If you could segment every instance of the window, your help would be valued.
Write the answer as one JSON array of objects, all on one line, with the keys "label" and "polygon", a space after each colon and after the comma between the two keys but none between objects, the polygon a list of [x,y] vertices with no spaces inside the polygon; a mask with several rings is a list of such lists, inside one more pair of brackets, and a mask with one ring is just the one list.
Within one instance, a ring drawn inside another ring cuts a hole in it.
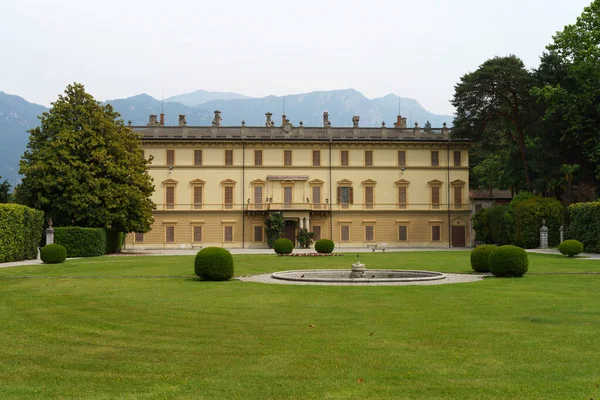
[{"label": "window", "polygon": [[365,228],[365,241],[374,241],[374,227],[371,225],[366,225]]},{"label": "window", "polygon": [[235,189],[231,186],[225,186],[224,189],[224,201],[225,209],[232,209],[233,207],[233,189]]},{"label": "window", "polygon": [[194,226],[193,229],[193,242],[202,242],[202,226]]},{"label": "window", "polygon": [[175,165],[175,150],[166,150],[166,164],[167,166],[171,166]]},{"label": "window", "polygon": [[405,166],[406,166],[406,151],[398,151],[398,166],[402,167]]},{"label": "window", "polygon": [[353,203],[353,188],[351,187],[346,186],[342,186],[337,188],[337,203],[342,205],[343,208],[348,208],[348,205]]},{"label": "window", "polygon": [[225,150],[225,165],[228,166],[232,166],[233,164],[233,150]]},{"label": "window", "polygon": [[399,228],[399,241],[407,241],[407,226],[405,225],[400,225]]},{"label": "window", "polygon": [[165,189],[165,198],[166,208],[169,209],[174,209],[175,207],[175,187],[173,186],[166,186]]},{"label": "window", "polygon": [[439,152],[437,151],[431,151],[431,166],[439,166]]},{"label": "window", "polygon": [[455,186],[454,189],[454,205],[455,209],[462,209],[462,186]]},{"label": "window", "polygon": [[406,209],[407,207],[407,186],[398,186],[398,208],[401,209]]},{"label": "window", "polygon": [[349,164],[349,154],[348,150],[342,150],[341,153],[341,166],[348,166]]},{"label": "window", "polygon": [[373,209],[374,199],[374,187],[372,186],[366,186],[364,187],[365,195],[365,208],[368,209]]},{"label": "window", "polygon": [[173,226],[166,226],[165,229],[165,242],[168,243],[174,243],[175,241],[175,227]]},{"label": "window", "polygon": [[341,241],[344,242],[348,242],[350,239],[350,228],[348,225],[345,225],[341,226]]},{"label": "window", "polygon": [[292,150],[284,150],[284,166],[292,166]]},{"label": "window", "polygon": [[283,191],[284,203],[284,207],[287,208],[291,208],[293,203],[293,187],[291,186],[284,186]]},{"label": "window", "polygon": [[440,187],[438,186],[432,186],[431,189],[431,204],[433,209],[439,209],[440,207]]},{"label": "window", "polygon": [[254,165],[257,166],[262,166],[263,164],[263,154],[262,150],[255,150],[254,153]]},{"label": "window", "polygon": [[203,162],[203,157],[202,150],[194,150],[194,165],[197,166],[201,166]]},{"label": "window", "polygon": [[460,167],[461,165],[461,152],[459,151],[454,151],[454,166],[456,167]]},{"label": "window", "polygon": [[365,153],[365,166],[372,166],[373,164],[373,152],[370,150],[366,150]]},{"label": "window", "polygon": [[143,243],[144,241],[144,234],[136,231],[134,239],[135,243]]},{"label": "window", "polygon": [[321,164],[321,154],[320,150],[313,150],[313,166],[320,166]]},{"label": "window", "polygon": [[312,189],[312,198],[313,204],[315,209],[320,209],[321,207],[321,187],[319,186],[313,186]]},{"label": "window", "polygon": [[224,242],[233,242],[233,226],[225,226],[224,229]]},{"label": "window", "polygon": [[316,225],[312,227],[312,231],[314,234],[313,240],[316,241],[321,239],[321,226],[317,225]]},{"label": "window", "polygon": [[262,201],[263,195],[263,187],[261,186],[254,186],[254,209],[258,210],[263,209],[263,199]]},{"label": "window", "polygon": [[203,186],[193,186],[193,208],[196,209],[200,209],[202,208],[203,200]]},{"label": "window", "polygon": [[440,241],[441,239],[441,227],[438,225],[433,225],[432,228],[432,241]]},{"label": "window", "polygon": [[263,226],[254,226],[254,241],[257,242],[263,242]]}]

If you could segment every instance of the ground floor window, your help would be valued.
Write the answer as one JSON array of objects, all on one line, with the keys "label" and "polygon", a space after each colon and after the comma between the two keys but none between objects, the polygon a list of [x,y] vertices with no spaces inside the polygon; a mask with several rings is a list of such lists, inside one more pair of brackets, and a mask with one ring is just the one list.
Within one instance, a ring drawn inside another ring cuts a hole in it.
[{"label": "ground floor window", "polygon": [[441,239],[441,228],[439,225],[435,225],[433,226],[432,227],[432,241],[440,241]]},{"label": "ground floor window", "polygon": [[314,234],[313,240],[316,241],[321,239],[321,226],[320,226],[317,225],[312,227],[312,230]]},{"label": "ground floor window", "polygon": [[257,225],[259,226],[254,226],[254,241],[257,242],[263,242],[263,230],[264,230],[262,225]]},{"label": "ground floor window", "polygon": [[144,234],[136,231],[134,239],[135,243],[143,243],[144,241]]},{"label": "ground floor window", "polygon": [[365,241],[374,241],[374,227],[371,225],[366,225],[365,228]]},{"label": "ground floor window", "polygon": [[233,242],[233,226],[225,226],[224,229],[224,242]]},{"label": "ground floor window", "polygon": [[169,226],[165,227],[165,242],[168,243],[174,243],[175,241],[175,227],[173,226]]},{"label": "ground floor window", "polygon": [[400,225],[399,228],[399,241],[407,241],[407,226],[405,225]]},{"label": "ground floor window", "polygon": [[193,229],[193,242],[201,242],[203,241],[202,236],[203,232],[202,231],[202,226],[194,226]]},{"label": "ground floor window", "polygon": [[346,225],[342,225],[344,226],[341,226],[341,241],[344,242],[348,242],[350,239],[350,226]]}]

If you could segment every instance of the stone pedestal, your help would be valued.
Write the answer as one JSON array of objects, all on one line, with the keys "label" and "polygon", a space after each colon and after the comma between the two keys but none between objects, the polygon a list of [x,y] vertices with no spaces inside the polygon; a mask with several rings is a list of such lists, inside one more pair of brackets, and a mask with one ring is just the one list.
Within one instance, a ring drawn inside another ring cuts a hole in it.
[{"label": "stone pedestal", "polygon": [[539,230],[540,234],[540,249],[547,249],[548,247],[548,229],[545,225],[545,220],[542,221],[542,226]]},{"label": "stone pedestal", "polygon": [[560,242],[561,244],[564,240],[564,227],[562,224],[559,229],[560,235]]},{"label": "stone pedestal", "polygon": [[352,263],[352,268],[350,276],[350,279],[361,278],[365,278],[365,271],[366,269],[364,264],[360,263],[360,262],[357,255],[357,260],[353,265]]},{"label": "stone pedestal", "polygon": [[46,244],[53,244],[54,242],[54,230],[52,226],[49,226],[46,230],[45,232],[46,236]]}]

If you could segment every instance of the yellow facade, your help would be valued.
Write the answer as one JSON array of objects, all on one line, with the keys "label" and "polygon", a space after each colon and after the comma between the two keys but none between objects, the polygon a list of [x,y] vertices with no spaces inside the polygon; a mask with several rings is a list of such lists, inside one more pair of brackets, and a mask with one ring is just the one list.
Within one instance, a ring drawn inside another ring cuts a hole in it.
[{"label": "yellow facade", "polygon": [[468,143],[449,139],[449,129],[431,130],[396,128],[311,128],[284,126],[279,128],[217,127],[174,127],[154,126],[134,128],[143,136],[143,149],[146,157],[152,156],[149,172],[154,180],[155,190],[152,199],[157,206],[153,228],[147,234],[128,235],[128,248],[187,248],[205,246],[222,246],[228,248],[267,248],[263,222],[269,212],[281,212],[287,224],[286,235],[293,239],[301,227],[318,232],[321,238],[331,238],[338,247],[363,247],[369,244],[385,244],[389,247],[434,247],[463,246],[469,243]]}]

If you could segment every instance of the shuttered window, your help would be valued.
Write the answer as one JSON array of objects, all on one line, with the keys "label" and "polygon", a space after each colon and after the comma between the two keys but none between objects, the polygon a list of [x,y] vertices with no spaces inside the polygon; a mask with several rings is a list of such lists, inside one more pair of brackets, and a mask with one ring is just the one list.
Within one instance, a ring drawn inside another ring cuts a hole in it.
[{"label": "shuttered window", "polygon": [[342,150],[341,153],[341,166],[348,166],[349,164],[349,152],[346,150]]},{"label": "shuttered window", "polygon": [[175,165],[175,150],[166,150],[166,165],[171,166]]},{"label": "shuttered window", "polygon": [[193,242],[202,242],[202,226],[194,226],[193,229]]},{"label": "shuttered window", "polygon": [[224,200],[225,208],[228,209],[232,209],[233,207],[233,189],[235,189],[231,186],[228,186],[224,187]]},{"label": "shuttered window", "polygon": [[350,240],[350,227],[346,225],[342,226],[341,227],[341,241],[342,241],[346,242]]},{"label": "shuttered window", "polygon": [[366,225],[365,228],[365,241],[374,241],[374,227],[371,225]]},{"label": "shuttered window", "polygon": [[400,166],[401,167],[406,165],[406,151],[398,151],[398,166]]},{"label": "shuttered window", "polygon": [[365,153],[365,166],[372,166],[373,164],[373,152],[370,150],[366,150]]},{"label": "shuttered window", "polygon": [[439,166],[439,152],[437,151],[431,151],[431,166]]},{"label": "shuttered window", "polygon": [[263,187],[261,186],[254,186],[254,203],[255,209],[262,209],[263,207],[263,199],[262,201],[263,195]]},{"label": "shuttered window", "polygon": [[399,241],[407,241],[407,226],[404,225],[400,225],[399,228]]},{"label": "shuttered window", "polygon": [[438,186],[432,186],[431,189],[431,196],[432,208],[437,209],[439,209],[440,203],[440,187]]},{"label": "shuttered window", "polygon": [[462,209],[462,187],[458,186],[456,187],[454,187],[454,199],[455,209]]},{"label": "shuttered window", "polygon": [[263,226],[254,226],[254,241],[257,242],[262,242],[263,240]]},{"label": "shuttered window", "polygon": [[312,230],[314,234],[313,240],[316,241],[320,239],[321,239],[321,226],[320,226],[317,225],[312,227]]},{"label": "shuttered window", "polygon": [[337,203],[342,204],[352,204],[353,202],[353,187],[342,186],[337,188]]},{"label": "shuttered window", "polygon": [[291,186],[287,186],[285,187],[284,188],[284,205],[286,208],[290,208],[292,207],[293,199],[293,189]]},{"label": "shuttered window", "polygon": [[461,165],[461,152],[459,151],[454,151],[454,166],[456,167],[460,167]]},{"label": "shuttered window", "polygon": [[364,191],[365,189],[365,208],[368,209],[373,209],[374,199],[374,187],[372,186],[365,186]]},{"label": "shuttered window", "polygon": [[292,166],[292,151],[290,150],[284,150],[284,166]]},{"label": "shuttered window", "polygon": [[315,204],[315,209],[319,209],[320,208],[321,198],[321,187],[319,186],[313,186],[312,189],[312,199],[314,206]]},{"label": "shuttered window", "polygon": [[166,188],[165,186],[166,195],[166,199],[165,200],[167,209],[174,209],[175,201],[175,187],[171,186],[167,186]]},{"label": "shuttered window", "polygon": [[231,226],[225,226],[224,229],[224,242],[233,242],[233,227]]},{"label": "shuttered window", "polygon": [[203,157],[202,150],[194,150],[194,165],[197,166],[201,166],[203,162]]},{"label": "shuttered window", "polygon": [[166,243],[174,243],[175,241],[175,227],[173,226],[169,226],[165,227],[165,239]]},{"label": "shuttered window", "polygon": [[320,150],[313,150],[313,166],[320,166],[321,164],[321,154]]},{"label": "shuttered window", "polygon": [[433,226],[432,227],[432,241],[440,241],[441,239],[441,228],[439,225],[435,225]]},{"label": "shuttered window", "polygon": [[202,208],[203,196],[203,187],[201,186],[194,186],[193,189],[193,197],[194,209],[200,209]]},{"label": "shuttered window", "polygon": [[139,232],[137,232],[135,233],[135,237],[134,239],[136,243],[140,243],[144,242],[144,234]]},{"label": "shuttered window", "polygon": [[405,186],[399,186],[398,189],[398,208],[403,209],[407,208],[407,187]]},{"label": "shuttered window", "polygon": [[254,165],[257,166],[262,166],[263,164],[263,154],[262,150],[255,150],[254,153]]},{"label": "shuttered window", "polygon": [[225,150],[225,164],[226,166],[230,166],[233,165],[233,150]]}]

